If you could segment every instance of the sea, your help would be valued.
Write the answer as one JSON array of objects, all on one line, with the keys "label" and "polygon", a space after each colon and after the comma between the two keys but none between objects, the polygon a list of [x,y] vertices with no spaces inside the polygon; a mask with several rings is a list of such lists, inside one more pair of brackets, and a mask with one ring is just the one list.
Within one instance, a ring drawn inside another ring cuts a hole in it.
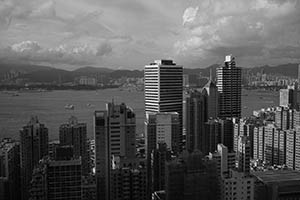
[{"label": "sea", "polygon": [[[123,102],[132,108],[136,114],[137,134],[142,134],[144,131],[144,94],[142,91],[122,90],[114,88],[116,89],[108,89],[88,91],[79,90],[35,91],[28,91],[18,92],[8,91],[0,91],[0,140],[6,137],[10,137],[15,139],[19,139],[19,130],[29,122],[31,116],[37,116],[40,123],[44,123],[49,130],[49,140],[56,140],[59,136],[59,126],[64,123],[67,123],[70,116],[74,116],[78,118],[78,121],[87,123],[88,138],[93,138],[93,113],[97,110],[105,110],[107,102],[121,103]],[[275,106],[278,106],[279,102],[279,91],[251,90],[242,90],[242,116],[245,117],[251,116],[254,110]]]}]

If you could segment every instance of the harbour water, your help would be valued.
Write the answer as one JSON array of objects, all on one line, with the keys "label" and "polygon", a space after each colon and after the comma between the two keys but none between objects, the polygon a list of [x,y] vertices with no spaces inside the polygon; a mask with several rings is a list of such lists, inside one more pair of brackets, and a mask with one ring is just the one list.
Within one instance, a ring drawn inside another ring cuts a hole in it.
[{"label": "harbour water", "polygon": [[[121,91],[118,89],[104,89],[106,90],[88,91],[76,91],[70,90],[62,91],[40,92],[21,92],[17,93],[7,92],[0,92],[0,139],[4,137],[12,137],[18,139],[19,135],[19,131],[29,120],[31,115],[37,115],[41,123],[44,123],[49,129],[49,140],[58,139],[58,129],[60,124],[67,122],[69,117],[72,115],[76,116],[80,122],[86,122],[88,126],[88,137],[93,137],[93,112],[96,110],[104,110],[106,102],[125,103],[133,109],[137,117],[137,133],[143,133],[144,129],[143,120],[144,122],[144,93],[139,91]],[[279,92],[270,91],[248,90],[243,90],[242,95],[242,117],[250,116],[253,110],[255,110],[272,106],[277,106],[279,101]]]}]

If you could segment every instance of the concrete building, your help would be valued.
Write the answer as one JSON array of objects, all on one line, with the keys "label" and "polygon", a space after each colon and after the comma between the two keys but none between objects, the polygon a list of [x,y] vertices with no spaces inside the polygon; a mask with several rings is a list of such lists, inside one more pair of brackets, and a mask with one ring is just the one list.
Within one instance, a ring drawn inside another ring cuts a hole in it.
[{"label": "concrete building", "polygon": [[275,113],[275,124],[278,129],[285,130],[292,128],[294,128],[291,126],[291,122],[293,122],[292,116],[293,116],[291,110],[287,107],[277,107]]},{"label": "concrete building", "polygon": [[300,170],[300,127],[298,127],[294,130],[290,130],[286,131],[286,164],[289,168],[297,170]]},{"label": "concrete building", "polygon": [[250,156],[251,146],[250,141],[248,136],[239,136],[238,146],[237,157],[237,170],[240,172],[242,172],[247,175],[248,174],[250,173]]},{"label": "concrete building", "polygon": [[179,115],[180,127],[180,141],[182,141],[182,133],[183,121],[182,123],[183,109],[182,105],[183,103],[183,67],[175,64],[172,60],[157,60],[152,63],[145,66],[144,71],[145,110],[147,112],[177,112]]},{"label": "concrete building", "polygon": [[287,89],[280,89],[280,100],[279,105],[282,107],[294,109],[297,109],[298,106],[297,101],[297,85],[296,87],[290,86],[289,85]]},{"label": "concrete building", "polygon": [[186,99],[186,149],[191,152],[197,149],[204,153],[205,151],[205,141],[204,124],[207,120],[207,104],[206,91],[191,90],[189,95]]},{"label": "concrete building", "polygon": [[164,143],[160,143],[156,149],[152,151],[151,156],[151,171],[149,175],[151,176],[148,180],[148,182],[151,182],[150,188],[151,186],[151,191],[158,191],[163,190],[165,189],[165,185],[166,165],[165,167],[166,163],[167,162],[171,160],[171,153],[168,149],[166,144]]},{"label": "concrete building", "polygon": [[0,143],[0,199],[5,200],[14,200],[21,199],[20,180],[20,148],[19,144],[13,141],[12,139],[6,138],[7,139],[3,139]]},{"label": "concrete building", "polygon": [[213,160],[215,163],[216,161],[218,173],[220,177],[231,169],[235,169],[236,165],[236,153],[234,152],[228,152],[228,148],[224,145],[222,144],[218,144],[217,149],[217,151],[213,153],[211,152],[209,153],[208,158],[209,160]]},{"label": "concrete building", "polygon": [[263,126],[257,127],[254,128],[253,143],[253,159],[261,160],[264,161],[268,164],[273,165],[282,165],[286,163],[286,154],[288,142],[287,139],[287,131],[280,130],[276,128],[273,124],[268,124],[267,126]]},{"label": "concrete building", "polygon": [[130,166],[116,166],[111,172],[111,199],[116,200],[147,200],[147,182],[146,184],[147,178],[146,170],[145,166],[138,165],[134,166],[135,165],[130,164]]},{"label": "concrete building", "polygon": [[291,170],[270,170],[268,171],[261,171],[253,172],[253,176],[254,175],[256,179],[255,184],[255,199],[260,200],[272,200],[276,199],[285,200],[296,199],[300,199],[300,173],[299,171]]},{"label": "concrete building", "polygon": [[204,140],[204,145],[203,152],[206,156],[209,152],[214,152],[217,150],[217,146],[221,141],[221,125],[219,121],[215,119],[209,119],[204,125],[204,135],[205,133]]},{"label": "concrete building", "polygon": [[106,110],[102,111],[95,111],[94,118],[95,150],[96,161],[95,166],[96,171],[97,193],[97,198],[102,199],[109,200],[111,193],[111,174],[112,166],[113,162],[112,157],[118,157],[126,159],[135,159],[136,151],[135,145],[136,131],[136,121],[135,114],[132,109],[128,107],[123,103],[119,105],[112,103],[106,104]]},{"label": "concrete building", "polygon": [[73,146],[73,148],[74,158],[78,158],[81,157],[82,161],[82,166],[83,174],[87,175],[88,174],[90,173],[89,158],[87,144],[87,124],[85,123],[79,123],[76,117],[72,116],[69,119],[68,123],[64,124],[62,124],[59,128],[59,137],[60,145],[64,146],[67,145]]},{"label": "concrete building", "polygon": [[27,125],[23,127],[20,131],[20,158],[21,178],[22,200],[26,200],[30,197],[28,192],[30,187],[30,183],[34,167],[38,164],[40,159],[49,154],[48,153],[48,130],[44,124],[40,124],[37,117],[32,117]]},{"label": "concrete building", "polygon": [[181,143],[180,138],[180,124],[179,117],[178,113],[174,112],[158,112],[160,113],[147,112],[146,114],[145,127],[145,138],[146,150],[146,154],[150,154],[153,150],[157,148],[159,142],[160,143],[165,143],[167,144],[167,148],[175,153],[179,153]]},{"label": "concrete building", "polygon": [[43,159],[35,169],[34,169],[32,177],[30,193],[31,199],[52,200],[58,200],[56,199],[65,200],[82,200],[82,179],[81,160],[79,160],[55,161],[47,159]]},{"label": "concrete building", "polygon": [[210,119],[215,119],[218,117],[219,113],[219,94],[218,89],[216,85],[213,81],[211,75],[210,78],[208,82],[204,87],[203,89],[206,90],[207,98],[207,118]]},{"label": "concrete building", "polygon": [[219,121],[221,128],[221,141],[218,142],[221,143],[225,145],[228,149],[230,152],[234,150],[233,148],[234,146],[234,129],[232,120],[226,119],[221,119]]},{"label": "concrete building", "polygon": [[254,177],[248,175],[242,172],[235,171],[230,169],[229,173],[225,174],[222,179],[221,199],[226,200],[232,199],[241,200],[254,200],[254,181],[255,181]]},{"label": "concrete building", "polygon": [[217,199],[218,195],[219,195],[218,190],[219,192],[216,164],[212,161],[204,159],[203,155],[200,151],[196,151],[189,154],[185,151],[180,157],[172,161],[167,163],[166,180],[166,200],[196,200],[200,199],[213,200]]},{"label": "concrete building", "polygon": [[231,55],[229,55],[225,57],[224,66],[217,68],[217,87],[220,95],[219,102],[219,116],[220,118],[224,118],[231,117],[229,118],[237,117],[237,118],[241,117],[241,68],[237,67],[236,66],[235,58]]}]

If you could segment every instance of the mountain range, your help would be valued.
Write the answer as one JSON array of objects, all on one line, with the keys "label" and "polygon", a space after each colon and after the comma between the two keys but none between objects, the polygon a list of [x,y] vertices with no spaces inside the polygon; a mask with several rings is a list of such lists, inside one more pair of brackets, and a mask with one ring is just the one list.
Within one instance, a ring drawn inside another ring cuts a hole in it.
[{"label": "mountain range", "polygon": [[[0,63],[0,81],[4,78],[7,73],[11,72],[16,71],[21,74],[17,78],[23,78],[31,82],[54,82],[59,80],[63,82],[72,82],[76,77],[85,76],[100,77],[106,79],[117,79],[123,77],[143,77],[143,70],[115,70],[107,68],[101,67],[86,66],[72,71],[69,71],[52,67],[39,65],[24,64],[20,64]],[[255,74],[262,71],[267,74],[284,75],[293,78],[297,78],[298,74],[298,64],[290,64],[286,64],[274,66],[268,66],[268,65],[250,68],[243,68],[243,74],[247,73],[251,73]],[[185,68],[184,71],[185,74],[197,74],[201,73],[203,77],[204,76],[209,76],[211,70],[213,78],[215,77],[216,68],[221,65],[216,64],[203,68],[193,68],[195,69]]]}]

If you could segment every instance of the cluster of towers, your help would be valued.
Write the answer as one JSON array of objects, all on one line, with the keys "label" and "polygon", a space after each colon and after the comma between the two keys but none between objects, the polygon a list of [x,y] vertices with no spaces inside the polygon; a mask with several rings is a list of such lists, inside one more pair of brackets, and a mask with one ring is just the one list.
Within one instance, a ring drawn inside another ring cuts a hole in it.
[{"label": "cluster of towers", "polygon": [[[168,200],[219,199],[272,199],[277,193],[279,186],[270,181],[273,174],[257,174],[255,179],[250,169],[250,157],[259,157],[268,158],[274,154],[272,149],[267,151],[261,151],[260,142],[267,143],[272,140],[274,144],[275,138],[281,138],[280,133],[276,137],[273,130],[273,139],[261,139],[260,129],[242,124],[241,115],[241,68],[237,67],[233,55],[228,55],[225,59],[224,65],[216,69],[216,85],[212,77],[203,88],[190,88],[184,93],[183,86],[183,67],[175,64],[172,60],[157,60],[150,64],[145,66],[144,72],[145,90],[145,128],[143,144],[137,143],[136,130],[136,116],[133,109],[129,107],[124,103],[118,104],[111,102],[106,104],[106,109],[94,111],[93,121],[94,141],[87,140],[87,124],[79,123],[75,117],[71,117],[68,122],[59,126],[59,143],[48,142],[48,128],[34,117],[20,131],[20,143],[6,139],[0,143],[0,199],[10,200],[15,199],[29,200],[66,199],[84,200],[88,199],[109,200],[135,200],[164,199]],[[292,174],[300,178],[300,173],[277,172],[282,179]],[[259,183],[259,193],[255,193],[255,183]],[[278,162],[286,158],[276,154]],[[270,135],[265,127],[262,135]],[[282,119],[280,124],[285,124]],[[278,141],[276,145],[282,144]],[[269,195],[270,190],[273,196]]]}]

